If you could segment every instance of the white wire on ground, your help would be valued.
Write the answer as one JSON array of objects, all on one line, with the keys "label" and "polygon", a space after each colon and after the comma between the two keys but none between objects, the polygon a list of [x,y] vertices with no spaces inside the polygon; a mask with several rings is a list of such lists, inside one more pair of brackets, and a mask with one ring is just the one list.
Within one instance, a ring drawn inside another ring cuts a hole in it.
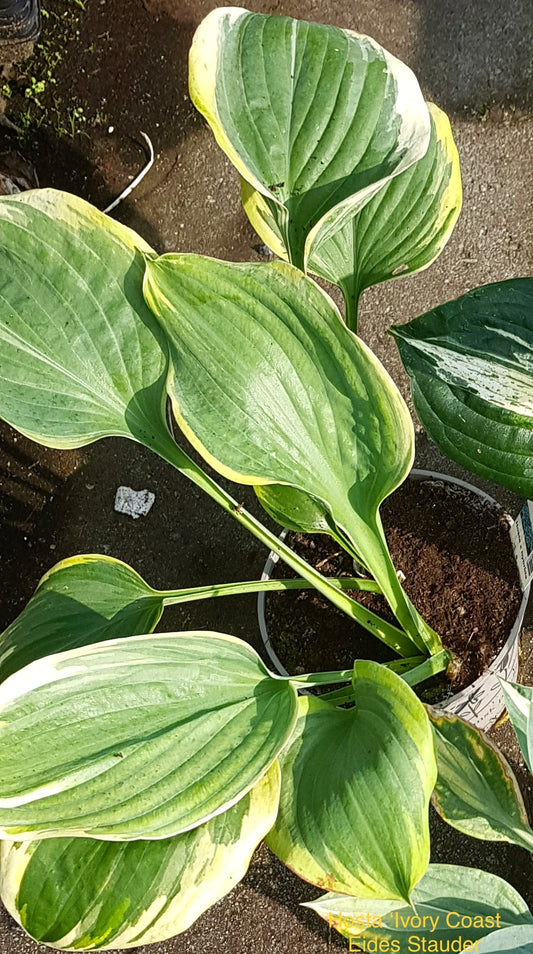
[{"label": "white wire on ground", "polygon": [[151,168],[154,162],[154,151],[152,143],[148,135],[141,131],[140,134],[145,140],[148,146],[150,155],[149,161],[137,176],[131,183],[104,211],[105,215],[109,213],[118,206],[121,201],[129,196],[131,193],[139,184]]}]

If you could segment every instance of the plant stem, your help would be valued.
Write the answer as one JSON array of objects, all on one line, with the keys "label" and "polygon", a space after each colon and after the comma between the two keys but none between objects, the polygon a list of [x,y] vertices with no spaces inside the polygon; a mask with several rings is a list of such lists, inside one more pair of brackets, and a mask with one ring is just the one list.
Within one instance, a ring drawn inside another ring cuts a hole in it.
[{"label": "plant stem", "polygon": [[164,440],[161,432],[154,436],[151,446],[162,458],[175,467],[220,505],[228,513],[266,546],[281,557],[292,569],[306,580],[334,605],[351,618],[359,623],[401,656],[410,656],[420,648],[406,633],[387,622],[351,598],[301,558],[262,524],[195,463],[172,439],[167,431]]},{"label": "plant stem", "polygon": [[358,331],[358,315],[360,294],[356,292],[355,288],[345,287],[347,288],[342,287],[345,305],[345,322],[349,330],[350,330],[356,335]]},{"label": "plant stem", "polygon": [[434,675],[445,670],[452,658],[451,653],[444,649],[427,659],[417,667],[405,673],[401,673],[401,676],[408,685],[413,686],[424,681]]},{"label": "plant stem", "polygon": [[[277,591],[314,588],[314,584],[302,578],[289,579],[247,581],[210,585],[178,590],[154,591],[163,598],[164,606],[175,605],[192,601],[223,596],[239,595],[267,591]],[[372,580],[363,580],[353,577],[344,577],[342,578],[328,578],[333,585],[339,589],[349,589],[379,593],[381,592],[377,583]]]},{"label": "plant stem", "polygon": [[[397,673],[411,687],[444,670],[447,666],[451,658],[451,654],[444,649],[441,653],[424,660],[421,656],[385,663],[384,666]],[[336,706],[354,701],[356,692],[355,687],[351,685],[319,695],[321,700]],[[329,679],[333,676],[340,677],[344,673],[328,673],[322,674]],[[314,678],[315,674],[308,676],[303,676],[300,681]],[[345,680],[337,677],[334,681],[340,682]],[[295,678],[291,676],[291,681],[296,682]],[[313,684],[318,686],[318,682]]]},{"label": "plant stem", "polygon": [[372,553],[372,562],[368,561],[372,575],[378,583],[395,616],[412,642],[417,652],[421,652],[425,655],[434,655],[442,651],[443,647],[439,636],[420,615],[407,596],[401,585],[391,558],[378,510],[372,518],[368,517],[363,529],[351,513],[347,513],[346,524],[347,542],[345,546],[354,558],[358,558],[357,552],[351,542],[364,532],[368,546],[365,550],[366,554]]},{"label": "plant stem", "polygon": [[280,677],[291,682],[297,688],[304,686],[308,688],[323,685],[333,684],[341,682],[351,682],[353,677],[353,669],[337,671],[313,673],[300,676]]}]

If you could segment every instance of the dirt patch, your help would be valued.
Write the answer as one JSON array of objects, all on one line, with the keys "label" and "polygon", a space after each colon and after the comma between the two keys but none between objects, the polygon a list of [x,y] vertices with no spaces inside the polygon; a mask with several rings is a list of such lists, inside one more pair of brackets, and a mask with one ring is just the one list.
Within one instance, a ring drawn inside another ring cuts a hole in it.
[{"label": "dirt patch", "polygon": [[[491,507],[462,488],[433,481],[407,481],[383,504],[382,517],[394,565],[405,577],[403,585],[408,595],[423,617],[441,637],[446,648],[455,654],[454,665],[450,668],[445,686],[440,679],[436,690],[448,695],[473,682],[498,654],[508,636],[520,603],[521,591],[509,536],[509,526],[501,510]],[[312,591],[285,591],[268,595],[266,616],[270,635],[277,654],[289,672],[298,673],[351,667],[354,658],[372,658],[382,662],[394,657],[387,647],[379,643],[363,629]],[[328,576],[354,576],[353,564],[349,556],[325,536],[292,534],[286,541]],[[396,621],[383,598],[376,594],[352,592],[355,598],[391,623]],[[284,565],[277,564],[281,578],[292,574]]]}]

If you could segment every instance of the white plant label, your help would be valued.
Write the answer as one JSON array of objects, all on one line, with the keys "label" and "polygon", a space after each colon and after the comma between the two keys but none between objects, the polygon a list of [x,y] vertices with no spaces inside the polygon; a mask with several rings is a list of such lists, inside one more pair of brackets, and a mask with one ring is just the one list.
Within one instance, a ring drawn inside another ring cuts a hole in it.
[{"label": "white plant label", "polygon": [[526,501],[521,512],[516,519],[510,531],[511,540],[519,571],[522,588],[525,589],[529,584],[533,578],[533,501]]}]

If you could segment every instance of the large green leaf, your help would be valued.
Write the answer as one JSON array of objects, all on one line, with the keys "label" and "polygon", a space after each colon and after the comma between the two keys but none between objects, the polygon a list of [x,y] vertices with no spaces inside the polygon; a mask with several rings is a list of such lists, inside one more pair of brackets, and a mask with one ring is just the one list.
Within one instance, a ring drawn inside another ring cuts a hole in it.
[{"label": "large green leaf", "polygon": [[449,824],[468,835],[482,839],[515,843],[533,852],[533,832],[529,825],[527,813],[516,778],[503,756],[484,733],[459,718],[433,710],[428,711],[435,729],[438,775],[433,800],[436,809]]},{"label": "large green leaf", "polygon": [[353,220],[348,222],[327,241],[315,244],[309,265],[310,270],[341,287],[347,304],[347,322],[355,331],[357,326],[357,304],[363,290],[386,280],[416,272],[429,266],[438,256],[451,235],[461,208],[462,195],[458,156],[447,116],[437,107],[428,103],[431,119],[431,138],[426,154],[385,186],[370,200]]},{"label": "large green leaf", "polygon": [[[309,270],[340,286],[346,302],[346,321],[353,331],[357,329],[358,300],[364,289],[389,279],[418,271],[430,265],[438,256],[451,235],[461,207],[462,195],[458,156],[447,116],[433,104],[428,104],[431,120],[431,138],[426,154],[398,176],[394,177],[350,219],[326,241],[315,242],[308,266]],[[282,258],[286,257],[283,240],[267,200],[246,181],[242,179],[242,198],[244,207],[254,227],[265,243]]]},{"label": "large green leaf", "polygon": [[[110,639],[152,632],[159,620],[165,606],[228,595],[260,592],[265,590],[310,588],[313,584],[301,578],[265,581],[261,580],[216,584],[161,591],[152,589],[129,565],[110,557],[93,554],[70,557],[55,565],[41,580],[34,595],[22,612],[0,636],[0,682],[29,663],[48,655]],[[378,591],[374,581],[346,578],[330,581],[337,587]]]},{"label": "large green leaf", "polygon": [[290,683],[270,675],[253,649],[238,639],[214,633],[177,633],[112,640],[38,660],[8,678],[0,688],[0,824],[3,834],[16,840],[70,834],[113,839],[164,838],[189,829],[232,806],[264,774],[290,736],[297,715],[296,693]]},{"label": "large green leaf", "polygon": [[238,7],[213,10],[196,31],[190,55],[190,91],[193,102],[210,124],[218,142],[246,180],[264,196],[291,261],[303,269],[315,245],[329,238],[384,185],[426,153],[430,130],[429,115],[416,79],[409,69],[370,38],[343,29],[288,18],[251,13]]},{"label": "large green leaf", "polygon": [[481,940],[476,950],[480,954],[521,954],[530,954],[533,950],[533,926],[529,924],[524,924],[519,926],[506,928],[500,931],[497,931]]},{"label": "large green leaf", "polygon": [[0,886],[2,899],[8,910],[34,939],[60,949],[123,949],[167,939],[187,929],[199,915],[231,890],[245,874],[253,851],[275,821],[279,797],[280,773],[276,762],[266,775],[234,806],[193,830],[171,838],[156,841],[112,842],[80,838],[62,838],[18,843],[2,842],[0,846]]},{"label": "large green leaf", "polygon": [[525,496],[533,497],[533,279],[523,277],[481,287],[458,299],[438,307],[405,325],[393,329],[404,365],[410,376],[416,410],[429,435],[446,455],[479,475],[508,487]]},{"label": "large green leaf", "polygon": [[23,611],[0,636],[0,681],[37,659],[53,654],[104,640],[151,632],[161,617],[164,604],[163,595],[154,590],[128,565],[110,557],[98,555],[79,555],[56,564],[40,581],[36,591]]},{"label": "large green leaf", "polygon": [[0,199],[0,416],[35,441],[59,448],[78,447],[109,435],[132,437],[154,449],[166,448],[171,442],[165,425],[164,410],[167,358],[163,339],[142,295],[144,256],[152,251],[140,237],[75,196],[46,189]]},{"label": "large green leaf", "polygon": [[434,952],[461,951],[462,945],[459,938],[465,943],[464,950],[479,951],[482,945],[475,946],[477,940],[492,932],[495,938],[499,928],[514,928],[521,924],[533,925],[533,919],[524,900],[516,890],[501,878],[481,870],[452,865],[430,864],[425,875],[413,890],[411,908],[395,900],[372,901],[335,894],[327,894],[316,901],[306,904],[345,936],[367,944],[366,950],[393,950],[406,954],[417,951]]},{"label": "large green leaf", "polygon": [[533,688],[509,682],[500,680],[505,702],[511,723],[516,733],[523,757],[530,771],[533,772],[533,717],[531,705],[533,698]]},{"label": "large green leaf", "polygon": [[366,898],[395,898],[407,901],[429,862],[428,806],[436,775],[436,767],[431,726],[421,702],[398,675],[370,661],[356,661],[354,668],[355,708],[341,710],[312,697],[300,698],[300,715],[292,741],[282,756],[282,789],[278,819],[267,839],[268,846],[297,874],[316,885]]},{"label": "large green leaf", "polygon": [[[224,475],[239,482],[253,485],[286,484],[324,503],[335,524],[346,534],[381,588],[416,648],[441,648],[437,638],[416,615],[401,588],[390,559],[378,513],[379,503],[405,479],[412,462],[414,437],[411,419],[397,388],[367,346],[344,326],[330,298],[312,281],[287,263],[229,264],[193,255],[167,255],[147,261],[145,292],[147,301],[161,322],[169,339],[171,366],[168,385],[174,413],[182,430],[207,461]],[[413,655],[413,643],[406,640],[397,646],[404,655]]]}]

